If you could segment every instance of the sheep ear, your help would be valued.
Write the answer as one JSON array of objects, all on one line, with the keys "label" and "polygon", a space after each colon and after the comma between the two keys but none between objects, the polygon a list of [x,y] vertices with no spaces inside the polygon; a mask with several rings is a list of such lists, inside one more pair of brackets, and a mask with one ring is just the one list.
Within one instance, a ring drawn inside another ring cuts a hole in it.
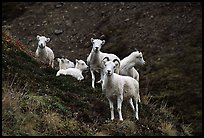
[{"label": "sheep ear", "polygon": [[66,60],[69,64],[70,61],[67,59]]},{"label": "sheep ear", "polygon": [[136,51],[138,51],[138,49],[136,48],[133,49]]},{"label": "sheep ear", "polygon": [[103,66],[104,66],[107,61],[111,61],[110,60],[108,57],[104,57],[102,61],[101,62]]},{"label": "sheep ear", "polygon": [[119,62],[116,62],[115,64],[118,68],[120,66]]},{"label": "sheep ear", "polygon": [[92,44],[94,40],[92,37],[91,40]]},{"label": "sheep ear", "polygon": [[36,40],[39,40],[40,36],[38,34],[36,38],[38,39]]},{"label": "sheep ear", "polygon": [[46,42],[49,42],[50,40],[50,38],[47,38]]},{"label": "sheep ear", "polygon": [[105,44],[105,40],[103,40],[102,43],[103,46]]},{"label": "sheep ear", "polygon": [[75,60],[77,64],[79,60],[77,58],[76,60]]},{"label": "sheep ear", "polygon": [[103,66],[104,66],[107,61],[108,60],[102,60],[101,62]]},{"label": "sheep ear", "polygon": [[105,65],[106,61],[102,60],[102,62],[101,62],[103,66]]},{"label": "sheep ear", "polygon": [[114,62],[116,66],[120,66],[120,61],[118,59],[114,59],[113,62]]}]

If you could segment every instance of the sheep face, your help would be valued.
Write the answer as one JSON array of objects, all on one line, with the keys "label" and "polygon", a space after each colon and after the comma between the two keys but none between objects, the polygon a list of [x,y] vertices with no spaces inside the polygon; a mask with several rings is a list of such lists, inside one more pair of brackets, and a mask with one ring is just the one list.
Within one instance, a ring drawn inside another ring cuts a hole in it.
[{"label": "sheep face", "polygon": [[70,64],[71,67],[72,65],[74,63],[69,60],[65,58],[57,58],[57,61],[60,63],[66,63],[68,66]]},{"label": "sheep face", "polygon": [[74,67],[74,63],[67,59],[66,58],[64,62],[67,63],[68,67]]},{"label": "sheep face", "polygon": [[138,64],[144,65],[145,63],[145,61],[144,61],[142,52],[137,52],[136,56],[135,56]]},{"label": "sheep face", "polygon": [[83,71],[83,70],[87,70],[88,68],[88,67],[84,61],[82,60],[77,60],[76,58],[76,68],[77,68]]},{"label": "sheep face", "polygon": [[98,52],[99,52],[103,44],[104,45],[105,44],[105,40],[95,39],[91,38],[91,41],[93,45],[92,50],[93,48],[93,51],[97,53]]},{"label": "sheep face", "polygon": [[102,61],[102,66],[104,71],[107,76],[111,76],[114,72],[116,68],[120,67],[120,61],[117,59],[112,60],[114,61],[109,61],[111,60],[107,57],[104,57]]},{"label": "sheep face", "polygon": [[104,62],[104,72],[107,76],[111,76],[113,74],[116,67],[116,65],[111,61],[106,61],[108,62]]},{"label": "sheep face", "polygon": [[38,45],[39,47],[43,49],[44,47],[45,49],[46,43],[50,41],[50,38],[46,38],[45,36],[41,36],[37,35]]}]

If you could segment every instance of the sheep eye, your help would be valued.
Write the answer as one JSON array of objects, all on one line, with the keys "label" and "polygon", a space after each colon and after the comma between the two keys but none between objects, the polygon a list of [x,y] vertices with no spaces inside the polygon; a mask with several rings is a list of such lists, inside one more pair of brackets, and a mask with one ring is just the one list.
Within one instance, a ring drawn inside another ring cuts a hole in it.
[{"label": "sheep eye", "polygon": [[84,65],[84,63],[81,64]]}]

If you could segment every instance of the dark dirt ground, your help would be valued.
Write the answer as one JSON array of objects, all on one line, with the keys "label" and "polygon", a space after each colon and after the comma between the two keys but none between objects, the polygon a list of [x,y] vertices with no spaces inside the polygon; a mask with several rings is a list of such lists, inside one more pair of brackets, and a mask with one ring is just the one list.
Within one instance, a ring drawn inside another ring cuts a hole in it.
[{"label": "dark dirt ground", "polygon": [[202,134],[202,81],[202,11],[201,3],[195,2],[34,2],[27,3],[3,3],[2,7],[3,23],[2,28],[4,32],[8,32],[17,40],[21,41],[34,53],[37,47],[36,35],[44,35],[51,38],[49,45],[54,52],[55,56],[64,56],[75,62],[75,58],[86,60],[91,48],[90,37],[106,39],[106,44],[102,47],[102,51],[118,55],[121,59],[130,54],[136,48],[140,51],[144,52],[144,58],[147,64],[139,70],[141,78],[140,84],[141,90],[141,96],[149,93],[157,99],[167,100],[170,107],[174,107],[175,114],[182,115],[181,120],[188,124],[192,122],[194,130],[194,134],[198,135]]}]

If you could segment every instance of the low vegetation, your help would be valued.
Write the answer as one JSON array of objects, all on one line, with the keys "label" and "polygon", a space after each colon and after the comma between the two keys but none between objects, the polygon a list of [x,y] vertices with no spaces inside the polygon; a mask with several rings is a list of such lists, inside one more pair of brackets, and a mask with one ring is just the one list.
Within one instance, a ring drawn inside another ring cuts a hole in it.
[{"label": "low vegetation", "polygon": [[[136,121],[132,116],[132,111],[128,103],[124,102],[123,107],[123,115],[124,119],[123,123],[118,120],[110,121],[110,114],[108,102],[101,90],[100,85],[97,85],[94,91],[90,85],[91,83],[90,74],[86,75],[85,80],[78,82],[76,79],[69,76],[55,76],[57,70],[48,67],[44,64],[37,61],[30,52],[22,48],[23,44],[17,46],[11,36],[9,40],[5,34],[2,37],[2,48],[3,52],[2,57],[3,72],[2,77],[3,81],[2,88],[2,135],[13,135],[17,136],[28,135],[40,135],[44,136],[53,135],[80,135],[95,136],[109,135],[114,136],[149,135],[153,136],[157,135],[191,135],[191,130],[187,125],[179,124],[178,117],[172,114],[172,110],[167,109],[167,105],[165,103],[159,104],[159,100],[152,100],[151,94],[144,94],[140,97],[142,102],[139,106],[139,114],[140,120]],[[116,118],[118,118],[118,114],[116,112]]]}]

